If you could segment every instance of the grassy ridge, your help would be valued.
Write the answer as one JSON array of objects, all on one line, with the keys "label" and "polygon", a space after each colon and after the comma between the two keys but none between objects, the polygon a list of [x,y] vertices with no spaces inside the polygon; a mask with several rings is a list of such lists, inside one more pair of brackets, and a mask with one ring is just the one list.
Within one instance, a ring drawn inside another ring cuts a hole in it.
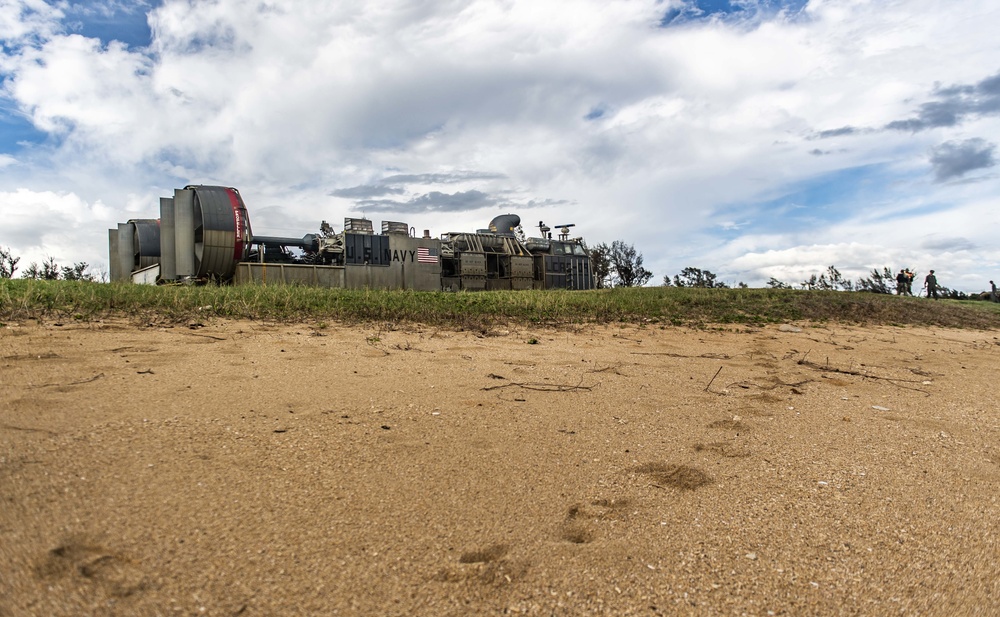
[{"label": "grassy ridge", "polygon": [[47,319],[91,320],[111,317],[175,321],[212,316],[243,319],[288,321],[413,322],[457,328],[484,329],[503,323],[562,324],[588,322],[650,322],[678,325],[731,324],[759,324],[798,320],[878,324],[938,325],[951,327],[1000,328],[1000,304],[977,301],[932,300],[855,292],[811,291],[775,289],[624,288],[581,292],[553,291],[457,293],[327,289],[295,286],[154,286],[63,281],[0,279],[0,320]]}]

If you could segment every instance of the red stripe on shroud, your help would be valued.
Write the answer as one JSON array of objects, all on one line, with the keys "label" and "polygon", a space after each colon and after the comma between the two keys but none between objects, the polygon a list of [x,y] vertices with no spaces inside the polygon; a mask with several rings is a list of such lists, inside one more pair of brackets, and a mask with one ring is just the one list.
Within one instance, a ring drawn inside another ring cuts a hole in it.
[{"label": "red stripe on shroud", "polygon": [[240,262],[243,257],[244,246],[243,242],[244,230],[244,221],[241,212],[242,209],[239,196],[235,189],[227,188],[226,191],[229,197],[234,219],[235,238],[234,245],[234,258],[236,262]]}]

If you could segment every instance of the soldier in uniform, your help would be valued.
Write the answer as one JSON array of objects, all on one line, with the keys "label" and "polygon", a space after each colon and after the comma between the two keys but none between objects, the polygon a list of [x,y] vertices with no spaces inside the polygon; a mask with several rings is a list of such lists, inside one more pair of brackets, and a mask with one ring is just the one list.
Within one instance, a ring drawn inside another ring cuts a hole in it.
[{"label": "soldier in uniform", "polygon": [[924,286],[927,290],[927,297],[930,298],[938,299],[937,286],[937,282],[934,270],[930,270],[929,274],[925,277],[925,281]]},{"label": "soldier in uniform", "polygon": [[901,269],[895,278],[896,278],[896,295],[906,295],[907,278],[905,270]]}]

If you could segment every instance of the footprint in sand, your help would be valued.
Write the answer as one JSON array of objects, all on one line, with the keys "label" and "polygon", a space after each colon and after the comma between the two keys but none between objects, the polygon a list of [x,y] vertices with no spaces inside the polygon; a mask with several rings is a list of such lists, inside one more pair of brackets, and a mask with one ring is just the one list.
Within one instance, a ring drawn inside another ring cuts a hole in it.
[{"label": "footprint in sand", "polygon": [[97,583],[109,596],[124,597],[142,590],[146,584],[142,571],[127,557],[82,538],[77,538],[64,542],[47,552],[36,567],[36,573],[41,579],[80,578]]},{"label": "footprint in sand", "polygon": [[713,481],[709,475],[696,467],[658,462],[651,462],[629,469],[633,473],[637,473],[645,476],[654,482],[654,486],[661,488],[669,487],[685,491],[695,490],[709,484]]}]

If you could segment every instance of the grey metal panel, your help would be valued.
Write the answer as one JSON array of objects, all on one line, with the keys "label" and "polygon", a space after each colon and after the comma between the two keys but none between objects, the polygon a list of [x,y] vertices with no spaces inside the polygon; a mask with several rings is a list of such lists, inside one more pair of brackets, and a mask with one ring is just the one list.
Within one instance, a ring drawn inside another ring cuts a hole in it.
[{"label": "grey metal panel", "polygon": [[343,266],[313,266],[316,270],[316,277],[319,285],[324,287],[333,288],[344,288],[344,277],[345,271]]},{"label": "grey metal panel", "polygon": [[195,233],[194,204],[194,191],[187,189],[174,191],[175,259],[176,274],[178,278],[195,276]]},{"label": "grey metal panel", "polygon": [[401,265],[397,263],[395,267],[373,266],[367,266],[369,273],[368,287],[375,289],[402,289]]},{"label": "grey metal panel", "polygon": [[118,223],[118,250],[119,270],[124,280],[130,279],[134,263],[134,251],[133,244],[134,240],[133,231],[133,225],[130,223]]},{"label": "grey metal panel", "polygon": [[128,278],[121,273],[121,261],[119,257],[118,234],[118,228],[108,229],[109,237],[109,275],[111,281],[117,281],[124,280]]},{"label": "grey metal panel", "polygon": [[485,276],[486,272],[486,259],[485,254],[464,252],[460,254],[460,272],[463,276]]},{"label": "grey metal panel", "polygon": [[511,288],[514,290],[529,290],[533,288],[533,282],[532,278],[515,278],[517,277],[511,279]]},{"label": "grey metal panel", "polygon": [[469,290],[484,290],[486,287],[486,280],[485,276],[469,276],[465,275],[461,277],[462,289]]},{"label": "grey metal panel", "polygon": [[329,288],[344,288],[344,276],[345,268],[341,266],[328,266],[301,264],[273,264],[250,262],[240,262],[236,267],[233,279],[236,284],[276,285],[297,284],[306,284]]},{"label": "grey metal panel", "polygon": [[589,257],[584,257],[576,256],[571,258],[570,269],[571,282],[570,285],[572,289],[584,290],[594,288],[594,282],[591,269],[591,263]]},{"label": "grey metal panel", "polygon": [[512,290],[512,284],[510,279],[488,279],[486,283],[486,289],[491,290]]},{"label": "grey metal panel", "polygon": [[345,256],[345,263],[349,264],[362,265],[366,264],[383,266],[391,264],[391,253],[387,259],[386,252],[390,246],[390,236],[374,235],[350,232],[344,234]]},{"label": "grey metal panel", "polygon": [[318,283],[314,266],[298,266],[291,264],[286,265],[284,264],[278,264],[281,269],[283,282],[287,284],[312,285],[317,285]]},{"label": "grey metal panel", "polygon": [[349,233],[345,230],[343,235],[344,241],[344,264],[358,264],[363,262],[359,256],[362,253],[359,250],[359,244],[357,239],[359,234],[353,233]]},{"label": "grey metal panel", "polygon": [[176,249],[174,203],[173,198],[160,198],[160,275],[162,280],[173,280],[177,278],[176,259]]},{"label": "grey metal panel", "polygon": [[361,289],[370,288],[370,274],[371,266],[351,266],[345,266],[345,287],[351,289]]},{"label": "grey metal panel", "polygon": [[550,289],[564,288],[569,289],[592,289],[592,277],[590,273],[590,263],[588,257],[565,255],[546,255],[544,259],[544,266],[545,288]]},{"label": "grey metal panel", "polygon": [[258,281],[254,279],[254,265],[264,265],[251,262],[242,262],[237,265],[236,273],[235,271],[233,281],[236,284],[256,284]]},{"label": "grey metal panel", "polygon": [[524,277],[531,278],[533,275],[533,258],[525,256],[511,256],[510,259],[512,277]]},{"label": "grey metal panel", "polygon": [[371,236],[372,244],[373,261],[372,262],[373,265],[389,265],[390,262],[387,258],[386,254],[389,247],[389,236],[377,235],[375,236]]},{"label": "grey metal panel", "polygon": [[[394,286],[405,289],[421,291],[439,291],[441,287],[441,264],[437,256],[440,252],[441,244],[439,240],[427,238],[414,238],[392,233],[389,237],[389,266],[391,271],[398,274],[398,279],[393,281]],[[432,259],[424,262],[419,261],[419,249],[428,249]]]}]

